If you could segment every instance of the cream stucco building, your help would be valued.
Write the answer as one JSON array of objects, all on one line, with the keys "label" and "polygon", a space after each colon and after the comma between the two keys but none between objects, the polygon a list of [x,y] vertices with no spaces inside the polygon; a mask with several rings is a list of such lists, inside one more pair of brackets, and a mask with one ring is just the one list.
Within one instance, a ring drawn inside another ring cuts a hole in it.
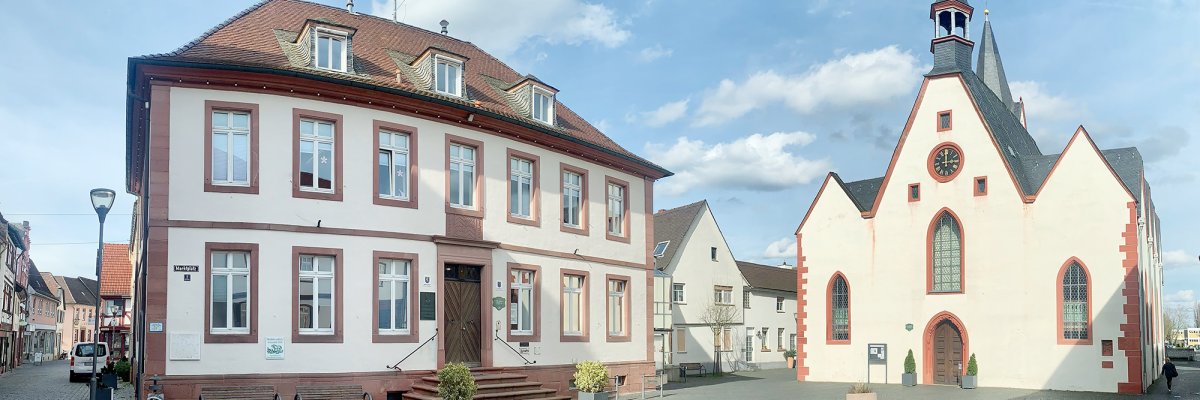
[{"label": "cream stucco building", "polygon": [[[918,381],[927,384],[957,384],[971,354],[978,358],[980,386],[1139,393],[1157,377],[1163,357],[1159,223],[1138,151],[1134,148],[1101,150],[1082,126],[1058,154],[1039,147],[1025,127],[1024,104],[1011,98],[990,22],[984,23],[977,64],[972,68],[974,45],[967,30],[975,10],[965,1],[934,1],[929,15],[934,21],[933,68],[926,76],[883,177],[848,182],[830,173],[796,232],[799,255],[799,381],[865,381],[868,343],[888,344],[887,380],[899,382],[905,353],[911,349],[916,356]],[[872,378],[882,381],[883,366],[874,366]]]}]

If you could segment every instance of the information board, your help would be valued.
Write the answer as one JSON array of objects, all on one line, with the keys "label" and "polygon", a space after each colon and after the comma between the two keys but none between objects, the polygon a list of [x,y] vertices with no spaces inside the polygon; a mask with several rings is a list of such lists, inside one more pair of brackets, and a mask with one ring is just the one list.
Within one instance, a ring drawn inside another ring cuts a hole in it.
[{"label": "information board", "polygon": [[421,292],[419,300],[420,310],[420,314],[419,316],[420,320],[436,320],[436,293],[430,292]]}]

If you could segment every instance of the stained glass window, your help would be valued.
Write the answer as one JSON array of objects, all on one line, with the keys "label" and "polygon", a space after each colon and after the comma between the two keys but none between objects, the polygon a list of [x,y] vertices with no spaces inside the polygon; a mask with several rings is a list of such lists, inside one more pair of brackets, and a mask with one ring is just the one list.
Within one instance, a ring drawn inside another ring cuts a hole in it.
[{"label": "stained glass window", "polygon": [[831,298],[830,300],[832,317],[831,320],[832,340],[849,340],[849,298],[848,285],[843,276],[837,276],[832,286]]},{"label": "stained glass window", "polygon": [[1088,318],[1087,277],[1081,266],[1077,263],[1072,263],[1064,274],[1062,282],[1062,326],[1064,339],[1088,339]]},{"label": "stained glass window", "polygon": [[932,246],[933,269],[932,278],[932,292],[961,292],[961,263],[962,259],[961,230],[957,221],[948,213],[943,213],[939,219],[935,228]]}]

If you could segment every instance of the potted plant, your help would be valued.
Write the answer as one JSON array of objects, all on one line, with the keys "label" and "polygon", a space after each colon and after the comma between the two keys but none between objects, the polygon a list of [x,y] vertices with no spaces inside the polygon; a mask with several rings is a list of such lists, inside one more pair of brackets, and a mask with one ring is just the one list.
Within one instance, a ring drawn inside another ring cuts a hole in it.
[{"label": "potted plant", "polygon": [[439,381],[437,386],[438,396],[443,399],[450,400],[471,400],[476,393],[478,388],[473,375],[465,364],[459,363],[449,363],[436,373]]},{"label": "potted plant", "polygon": [[902,375],[902,382],[903,386],[915,386],[917,377],[915,361],[912,350],[910,348],[904,361],[904,372]]},{"label": "potted plant", "polygon": [[130,374],[131,366],[129,362],[122,360],[114,364],[114,370],[117,376],[122,380],[126,382],[130,382]]},{"label": "potted plant", "polygon": [[795,368],[795,364],[796,350],[788,350],[783,353],[788,368]]},{"label": "potted plant", "polygon": [[870,387],[863,383],[857,383],[851,387],[846,397],[846,400],[879,400],[877,394],[872,391]]},{"label": "potted plant", "polygon": [[579,400],[608,400],[608,393],[604,391],[609,378],[607,368],[601,363],[594,361],[583,361],[576,365],[577,370],[574,375],[575,384],[579,392],[578,397]]},{"label": "potted plant", "polygon": [[961,388],[966,389],[973,389],[977,387],[977,365],[975,355],[972,353],[967,365],[966,375],[962,377]]}]

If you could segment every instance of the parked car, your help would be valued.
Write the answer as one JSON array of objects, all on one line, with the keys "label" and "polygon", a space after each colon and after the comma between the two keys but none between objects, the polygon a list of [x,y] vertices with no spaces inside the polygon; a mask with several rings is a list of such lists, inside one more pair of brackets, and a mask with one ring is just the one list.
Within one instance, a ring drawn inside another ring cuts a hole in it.
[{"label": "parked car", "polygon": [[71,350],[69,357],[70,361],[69,379],[72,383],[82,377],[91,376],[93,369],[93,363],[95,363],[96,373],[99,374],[101,370],[109,364],[109,351],[107,343],[101,343],[97,346],[93,343],[76,343]]}]

